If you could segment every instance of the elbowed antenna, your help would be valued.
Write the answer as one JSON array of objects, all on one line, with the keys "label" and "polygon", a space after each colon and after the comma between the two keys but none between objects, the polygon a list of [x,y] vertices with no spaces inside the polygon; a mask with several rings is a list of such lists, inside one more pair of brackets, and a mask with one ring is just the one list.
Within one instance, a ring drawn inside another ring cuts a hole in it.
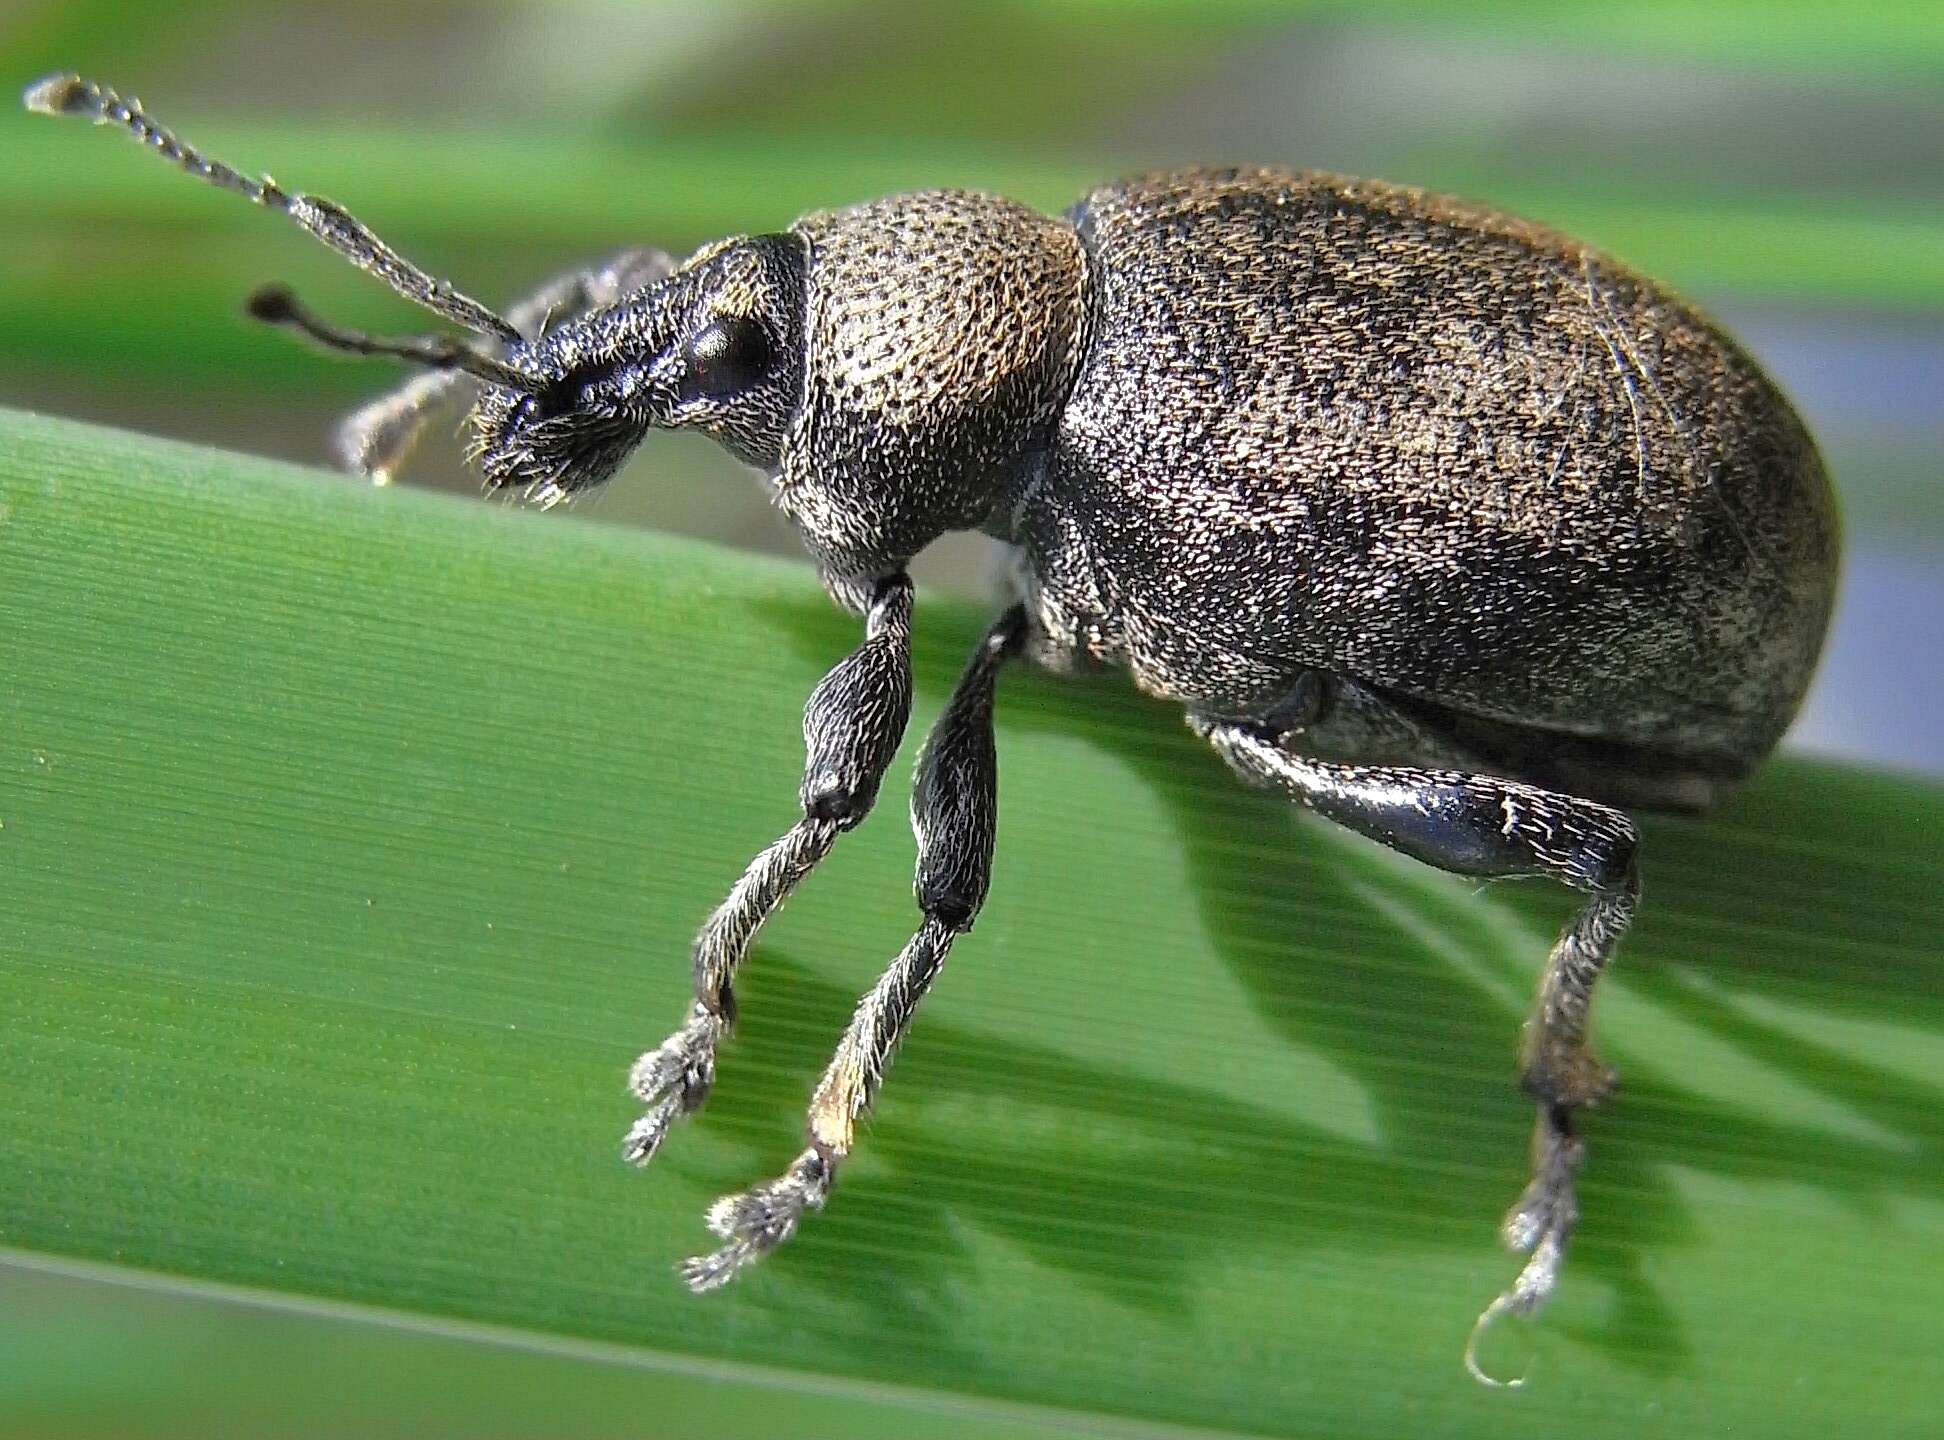
[{"label": "elbowed antenna", "polygon": [[[123,100],[115,91],[70,73],[51,76],[29,87],[22,96],[27,109],[46,115],[84,115],[98,124],[118,125],[192,175],[286,213],[294,222],[362,270],[375,275],[398,294],[475,333],[509,343],[524,338],[507,320],[401,257],[352,216],[330,201],[284,191],[267,176],[257,182],[189,147],[144,114],[138,101]],[[405,358],[482,372],[459,359],[427,360],[420,354],[383,349],[373,353],[400,353]],[[496,375],[496,383],[513,383]]]},{"label": "elbowed antenna", "polygon": [[385,338],[333,326],[311,314],[287,287],[273,284],[261,287],[248,298],[247,310],[252,319],[293,328],[328,348],[360,355],[397,357],[435,369],[460,370],[483,381],[528,393],[538,389],[537,378],[477,351],[456,338],[445,336]]}]

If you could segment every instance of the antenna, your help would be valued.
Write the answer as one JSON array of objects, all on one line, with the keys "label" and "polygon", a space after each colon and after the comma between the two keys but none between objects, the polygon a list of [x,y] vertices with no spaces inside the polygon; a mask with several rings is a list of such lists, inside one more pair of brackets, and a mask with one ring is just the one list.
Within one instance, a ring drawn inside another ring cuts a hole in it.
[{"label": "antenna", "polygon": [[[268,175],[258,182],[188,146],[144,114],[139,101],[125,100],[113,90],[69,73],[46,78],[26,90],[22,100],[29,110],[50,115],[81,115],[99,124],[118,125],[189,174],[287,214],[297,224],[359,268],[375,276],[400,295],[477,334],[506,342],[521,341],[520,333],[499,315],[398,255],[363,224],[332,202],[282,190]],[[402,354],[404,358],[482,373],[466,361],[455,358],[436,361],[408,350],[376,349],[368,353]],[[512,383],[499,374],[494,383]]]},{"label": "antenna", "polygon": [[397,357],[435,369],[458,369],[486,382],[530,393],[537,392],[540,382],[533,376],[470,348],[466,343],[450,336],[386,338],[329,325],[309,312],[284,285],[266,285],[252,294],[247,303],[247,311],[254,319],[295,329],[326,347],[355,354]]}]

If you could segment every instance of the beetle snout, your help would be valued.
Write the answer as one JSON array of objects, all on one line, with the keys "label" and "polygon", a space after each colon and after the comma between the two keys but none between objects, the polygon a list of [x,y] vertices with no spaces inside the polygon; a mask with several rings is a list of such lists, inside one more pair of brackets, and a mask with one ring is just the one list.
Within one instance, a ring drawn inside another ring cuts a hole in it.
[{"label": "beetle snout", "polygon": [[495,491],[520,487],[527,501],[549,507],[608,480],[647,430],[647,422],[640,417],[589,408],[585,402],[586,376],[572,374],[527,393],[499,390],[483,393],[473,413],[473,454],[488,488]]}]

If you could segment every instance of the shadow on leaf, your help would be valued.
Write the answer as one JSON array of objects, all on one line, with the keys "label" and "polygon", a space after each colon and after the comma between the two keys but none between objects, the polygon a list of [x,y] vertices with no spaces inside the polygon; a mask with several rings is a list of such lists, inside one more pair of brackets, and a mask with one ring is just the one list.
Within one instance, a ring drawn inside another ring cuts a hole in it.
[{"label": "shadow on leaf", "polygon": [[[881,1099],[880,1113],[830,1206],[772,1267],[789,1281],[752,1288],[746,1303],[788,1305],[796,1282],[814,1285],[831,1301],[884,1313],[951,1353],[951,1280],[967,1263],[963,1227],[995,1233],[1079,1284],[1152,1314],[1179,1312],[1198,1269],[1237,1264],[1290,1267],[1292,1326],[1304,1323],[1299,1257],[1308,1250],[1493,1253],[1493,1225],[1521,1186],[1530,1112],[1512,1081],[1518,1027],[1548,943],[1575,903],[1565,890],[1541,885],[1471,886],[1395,858],[1240,785],[1160,707],[1119,684],[1012,675],[1001,688],[1001,770],[1008,731],[1045,728],[1088,737],[1164,800],[1188,858],[1206,932],[1262,1021],[1291,1044],[1323,1054],[1364,1087],[1383,1139],[1371,1146],[1183,1078],[1170,1085],[953,1024],[948,978],[921,1016]],[[1731,992],[1791,992],[1807,969],[1861,1014],[1937,1024],[1936,938],[1921,918],[1939,880],[1935,866],[1875,867],[1884,827],[1898,825],[1897,786],[1845,777],[1839,805],[1829,771],[1784,759],[1712,822],[1648,821],[1644,914],[1602,996],[1619,992],[1754,1062],[1774,1079],[1862,1116],[1861,1134],[1763,1115],[1763,1096],[1708,1094],[1677,1067],[1632,1056],[1629,1036],[1595,1024],[1623,1075],[1620,1096],[1588,1117],[1583,1219],[1563,1284],[1611,1286],[1616,1304],[1570,1337],[1651,1376],[1678,1372],[1692,1345],[1640,1261],[1695,1240],[1668,1174],[1675,1167],[1755,1181],[1813,1184],[1862,1206],[1892,1195],[1944,1199],[1944,1089],[1786,1034],[1734,1005]],[[803,1087],[824,1056],[768,1054],[765,1026],[750,1024],[736,1046],[769,1081],[717,1095],[715,1119],[747,1137],[754,1171],[713,1176],[728,1190],[768,1173],[796,1147]],[[744,989],[748,1015],[781,1001],[841,1017],[854,998],[765,946]],[[778,629],[823,660],[855,643],[841,616],[778,606]],[[1777,941],[1769,908],[1808,884],[1846,917]],[[958,668],[946,649],[921,646],[918,724],[942,701]],[[895,1274],[841,1257],[871,1252],[893,1230],[906,1257]],[[1450,1071],[1477,1069],[1503,1056],[1503,1085],[1453,1085]],[[1040,863],[1073,865],[1075,884],[1098,859],[1079,850]],[[1003,811],[1048,797],[1004,794]],[[953,963],[975,963],[976,933]]]}]

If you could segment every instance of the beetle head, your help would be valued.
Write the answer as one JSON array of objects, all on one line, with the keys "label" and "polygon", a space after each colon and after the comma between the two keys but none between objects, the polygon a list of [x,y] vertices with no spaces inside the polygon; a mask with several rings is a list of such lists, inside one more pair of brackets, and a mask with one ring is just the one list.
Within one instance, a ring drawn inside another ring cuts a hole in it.
[{"label": "beetle head", "polygon": [[547,505],[604,482],[651,428],[691,427],[711,435],[748,463],[774,470],[801,390],[803,267],[801,243],[791,236],[757,236],[725,241],[707,248],[664,279],[508,349],[504,361],[523,378],[518,385],[485,383],[472,413],[473,455],[491,488],[520,487],[528,499]]},{"label": "beetle head", "polygon": [[[635,276],[635,289],[581,315],[503,317],[404,259],[340,206],[245,175],[187,145],[114,90],[72,75],[54,75],[27,89],[29,109],[117,126],[191,175],[273,209],[394,291],[471,334],[384,338],[332,326],[309,314],[282,288],[261,290],[250,305],[259,318],[289,325],[338,350],[406,359],[452,377],[401,391],[374,426],[396,426],[381,450],[402,455],[434,398],[476,383],[472,451],[489,483],[549,505],[605,481],[651,427],[697,427],[772,476],[775,496],[829,576],[856,580],[887,574],[946,531],[991,524],[1009,485],[1045,446],[1083,350],[1085,258],[1073,226],[998,197],[962,191],[921,191],[802,218],[787,234],[736,238],[704,249],[673,273]],[[376,479],[386,476],[361,431],[347,454]]]}]

